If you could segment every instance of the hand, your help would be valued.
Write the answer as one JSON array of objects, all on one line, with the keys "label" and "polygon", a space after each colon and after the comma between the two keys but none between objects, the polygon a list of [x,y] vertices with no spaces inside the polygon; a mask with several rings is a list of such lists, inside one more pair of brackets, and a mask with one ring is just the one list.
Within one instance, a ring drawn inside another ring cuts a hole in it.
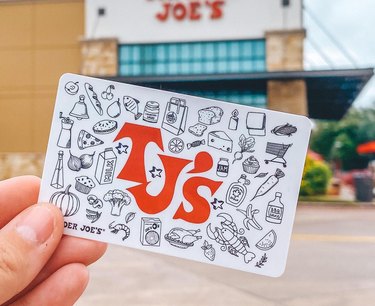
[{"label": "hand", "polygon": [[88,282],[88,272],[86,266],[98,260],[104,253],[106,249],[106,244],[68,236],[62,236],[63,228],[63,218],[60,211],[56,206],[48,204],[33,204],[37,202],[40,183],[39,177],[25,176],[7,180],[0,182],[0,305],[50,305],[58,306],[73,305],[82,293]]}]

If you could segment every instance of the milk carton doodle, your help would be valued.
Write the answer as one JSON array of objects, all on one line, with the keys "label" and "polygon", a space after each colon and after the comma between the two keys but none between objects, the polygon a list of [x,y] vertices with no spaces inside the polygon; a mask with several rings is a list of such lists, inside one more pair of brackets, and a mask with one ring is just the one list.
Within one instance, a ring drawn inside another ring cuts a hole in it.
[{"label": "milk carton doodle", "polygon": [[300,184],[311,128],[311,122],[305,117],[224,102],[65,73],[60,79],[51,128],[39,201],[52,203],[62,210],[66,220],[65,234],[102,241],[134,248],[269,276],[280,276],[285,268]]}]

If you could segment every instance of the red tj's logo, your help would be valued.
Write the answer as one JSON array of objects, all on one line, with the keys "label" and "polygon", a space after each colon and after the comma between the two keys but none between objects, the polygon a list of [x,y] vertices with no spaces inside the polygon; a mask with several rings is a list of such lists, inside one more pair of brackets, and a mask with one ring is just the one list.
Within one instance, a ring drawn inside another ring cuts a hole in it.
[{"label": "red tj's logo", "polygon": [[[156,214],[165,210],[171,204],[175,191],[176,183],[183,169],[189,164],[193,162],[192,160],[185,159],[169,156],[162,154],[157,154],[163,164],[165,176],[165,181],[162,191],[157,195],[150,195],[147,191],[148,182],[146,177],[145,160],[145,154],[146,146],[150,143],[154,143],[164,152],[162,137],[160,129],[138,125],[126,122],[114,140],[117,141],[127,137],[131,139],[132,143],[132,149],[128,159],[125,165],[119,174],[117,178],[138,183],[140,184],[127,189],[132,193],[136,201],[138,206],[144,213],[151,214]],[[208,201],[198,194],[198,187],[203,186],[209,187],[212,197],[222,183],[222,181],[215,181],[199,175],[211,169],[213,165],[212,157],[206,152],[199,152],[194,158],[194,168],[187,173],[196,175],[188,178],[183,184],[182,191],[185,199],[191,204],[192,208],[189,212],[185,210],[183,202],[181,202],[173,217],[175,219],[182,219],[188,222],[197,224],[205,222],[209,218],[210,212],[210,206]]]}]

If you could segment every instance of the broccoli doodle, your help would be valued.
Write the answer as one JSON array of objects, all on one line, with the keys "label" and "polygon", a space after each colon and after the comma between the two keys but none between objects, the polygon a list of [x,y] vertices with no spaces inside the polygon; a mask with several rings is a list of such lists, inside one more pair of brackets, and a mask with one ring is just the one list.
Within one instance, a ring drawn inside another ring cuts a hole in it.
[{"label": "broccoli doodle", "polygon": [[110,190],[105,194],[103,199],[111,204],[112,208],[111,211],[111,215],[116,216],[120,216],[123,206],[126,206],[130,204],[131,200],[131,199],[127,193],[117,189],[113,190]]}]

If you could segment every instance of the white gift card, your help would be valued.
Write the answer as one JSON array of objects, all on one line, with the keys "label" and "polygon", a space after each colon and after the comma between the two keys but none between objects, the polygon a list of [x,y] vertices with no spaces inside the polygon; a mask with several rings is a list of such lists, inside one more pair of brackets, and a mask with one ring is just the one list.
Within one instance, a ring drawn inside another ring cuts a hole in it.
[{"label": "white gift card", "polygon": [[65,217],[65,234],[107,242],[270,276],[280,276],[285,268],[300,184],[311,128],[311,122],[305,117],[164,91],[66,73],[60,80],[46,158],[39,201],[53,203],[61,209]]}]

